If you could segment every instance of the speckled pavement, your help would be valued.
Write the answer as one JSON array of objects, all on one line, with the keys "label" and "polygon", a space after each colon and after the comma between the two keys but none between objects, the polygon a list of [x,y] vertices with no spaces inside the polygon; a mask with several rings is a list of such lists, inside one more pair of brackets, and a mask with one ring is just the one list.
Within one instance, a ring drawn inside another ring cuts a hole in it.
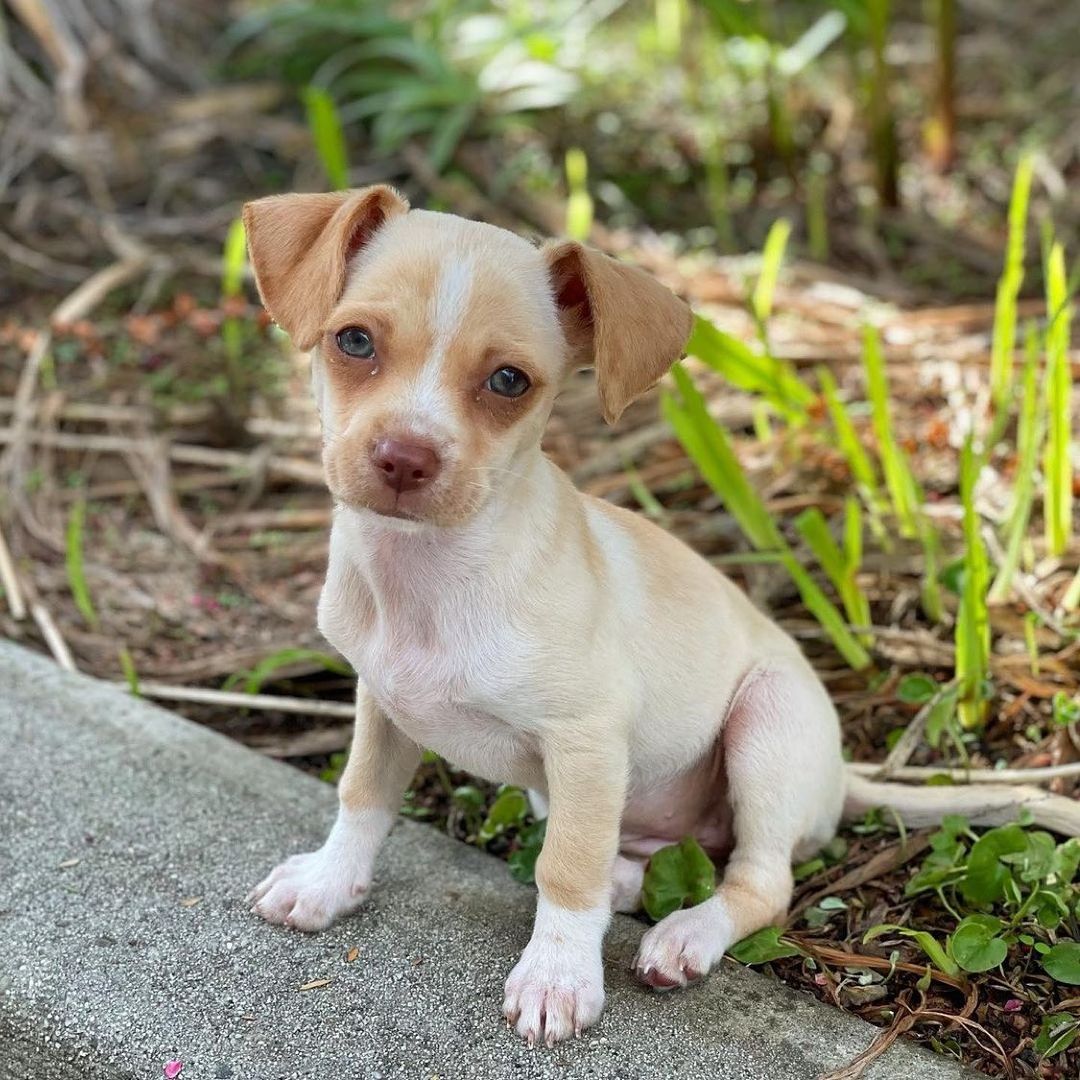
[{"label": "speckled pavement", "polygon": [[[42,657],[0,641],[0,1080],[157,1080],[167,1060],[183,1061],[181,1080],[375,1080],[381,1078],[682,1078],[686,1080],[809,1080],[857,1055],[875,1034],[871,1027],[753,972],[730,964],[688,993],[657,995],[638,988],[627,972],[642,926],[617,916],[606,947],[608,1006],[600,1025],[580,1040],[551,1050],[526,1048],[504,1025],[499,1014],[502,981],[527,939],[534,895],[511,880],[503,863],[418,824],[402,820],[391,835],[370,906],[325,934],[305,936],[263,924],[247,911],[241,897],[282,855],[319,845],[334,811],[331,788],[101,682],[63,673]],[[939,1080],[975,1075],[902,1042],[865,1073],[870,1080]]]}]

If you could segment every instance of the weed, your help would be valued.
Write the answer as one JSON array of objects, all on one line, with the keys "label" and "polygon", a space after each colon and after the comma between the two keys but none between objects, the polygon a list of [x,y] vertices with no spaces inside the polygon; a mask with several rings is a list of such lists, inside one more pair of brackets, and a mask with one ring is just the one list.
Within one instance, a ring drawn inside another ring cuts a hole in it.
[{"label": "weed", "polygon": [[85,499],[80,498],[73,504],[68,520],[66,532],[65,562],[69,587],[77,608],[90,628],[97,629],[98,620],[85,575],[84,550],[84,540],[86,505]]},{"label": "weed", "polygon": [[1071,412],[1070,398],[1072,383],[1068,356],[1071,313],[1063,250],[1061,243],[1054,243],[1050,250],[1046,266],[1046,293],[1049,324],[1046,333],[1046,413],[1048,417],[1048,433],[1043,464],[1045,482],[1044,513],[1047,550],[1052,555],[1063,555],[1071,539],[1073,526],[1072,517]]},{"label": "weed", "polygon": [[303,92],[308,124],[320,162],[332,189],[343,190],[349,187],[348,153],[342,123],[333,99],[325,88],[310,85]]},{"label": "weed", "polygon": [[990,628],[987,603],[988,563],[974,499],[979,463],[969,434],[962,450],[960,472],[960,492],[963,511],[963,531],[965,544],[963,585],[955,628],[956,667],[955,674],[960,690],[958,707],[961,726],[968,731],[982,726],[986,710],[985,683],[989,672],[990,650]]},{"label": "weed", "polygon": [[840,614],[797,560],[782,536],[773,518],[749,482],[723,430],[709,415],[703,398],[682,366],[676,365],[673,372],[680,398],[665,392],[662,401],[663,412],[685,449],[715,493],[723,500],[751,544],[758,551],[775,553],[793,580],[807,608],[812,612],[846,661],[857,671],[870,665],[870,655],[848,628]]},{"label": "weed", "polygon": [[999,410],[1005,407],[1012,389],[1013,367],[1017,319],[1017,302],[1024,276],[1025,234],[1029,199],[1033,170],[1033,158],[1029,153],[1021,157],[1016,169],[1008,213],[1008,236],[1004,269],[997,288],[992,340],[991,363],[991,392],[994,403]]}]

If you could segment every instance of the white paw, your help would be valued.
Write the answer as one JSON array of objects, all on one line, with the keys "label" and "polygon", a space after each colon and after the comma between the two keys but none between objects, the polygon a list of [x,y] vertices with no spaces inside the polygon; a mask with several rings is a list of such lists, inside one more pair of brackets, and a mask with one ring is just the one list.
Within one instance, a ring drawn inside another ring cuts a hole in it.
[{"label": "white paw", "polygon": [[583,911],[569,911],[552,904],[540,896],[533,936],[505,983],[503,1012],[508,1022],[530,1046],[541,1040],[549,1046],[577,1035],[597,1021],[603,1009],[604,995],[601,944],[610,915],[606,907]]},{"label": "white paw", "polygon": [[309,932],[324,929],[340,917],[356,910],[365,900],[371,881],[370,873],[355,865],[350,866],[324,847],[314,852],[295,855],[276,867],[247,897],[251,910],[270,922]]},{"label": "white paw", "polygon": [[712,969],[732,943],[730,921],[721,899],[714,897],[702,904],[674,912],[663,919],[643,936],[634,965],[636,974],[641,981],[655,988],[664,990],[684,986],[689,982],[702,977]]},{"label": "white paw", "polygon": [[584,1029],[595,1023],[601,1014],[605,1000],[602,966],[598,953],[595,963],[583,967],[559,957],[552,948],[533,949],[530,943],[505,983],[503,1012],[509,1024],[531,1045],[543,1040],[549,1046],[582,1033]]}]

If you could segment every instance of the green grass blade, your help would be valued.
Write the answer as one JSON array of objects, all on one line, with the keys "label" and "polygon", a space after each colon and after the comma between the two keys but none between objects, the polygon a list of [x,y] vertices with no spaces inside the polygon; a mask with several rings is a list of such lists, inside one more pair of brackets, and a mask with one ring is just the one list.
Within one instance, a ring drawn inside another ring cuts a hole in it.
[{"label": "green grass blade", "polygon": [[247,262],[245,233],[242,219],[236,218],[231,222],[223,249],[223,264],[221,286],[222,296],[233,297],[242,293]]},{"label": "green grass blade", "polygon": [[965,548],[964,561],[964,580],[955,629],[955,675],[960,691],[958,711],[961,726],[968,731],[980,727],[985,717],[986,706],[983,685],[989,671],[990,653],[990,627],[987,604],[988,564],[974,501],[974,492],[979,470],[979,456],[975,453],[970,434],[961,452],[960,483]]},{"label": "green grass blade", "polygon": [[1071,376],[1068,356],[1071,314],[1067,285],[1063,246],[1054,242],[1047,259],[1046,276],[1047,308],[1049,323],[1046,333],[1046,410],[1048,418],[1048,434],[1043,462],[1045,482],[1044,514],[1046,544],[1049,555],[1060,556],[1067,549],[1072,533],[1072,516],[1071,413],[1070,408]]},{"label": "green grass blade", "polygon": [[798,590],[805,605],[829,636],[834,645],[850,666],[857,671],[865,669],[871,662],[871,656],[852,633],[836,608],[827,598],[810,575],[789,552],[782,561]]},{"label": "green grass blade", "polygon": [[85,576],[84,556],[85,500],[80,498],[73,506],[68,521],[66,532],[66,569],[70,591],[79,611],[88,625],[93,629],[97,629],[98,621]]},{"label": "green grass blade", "polygon": [[1008,599],[1015,574],[1019,566],[1036,494],[1035,473],[1039,452],[1044,435],[1044,426],[1039,404],[1038,369],[1040,341],[1036,326],[1029,324],[1026,331],[1025,363],[1022,375],[1022,394],[1017,437],[1018,460],[1012,506],[1006,526],[1005,554],[988,596],[989,604],[1003,603]]},{"label": "green grass blade", "polygon": [[594,208],[593,201],[587,186],[588,164],[585,152],[576,146],[567,150],[565,157],[565,173],[568,191],[566,211],[566,235],[571,239],[583,242],[587,239],[592,229]]},{"label": "green grass blade", "polygon": [[708,413],[704,400],[682,365],[675,365],[673,374],[684,404],[684,411],[679,410],[670,395],[664,400],[665,413],[708,483],[723,500],[752,545],[759,550],[779,550],[785,545],[774,520],[757,495],[742,469],[725,434]]},{"label": "green grass blade", "polygon": [[918,515],[921,504],[921,495],[905,455],[895,439],[892,428],[890,399],[879,335],[874,327],[868,325],[864,329],[863,357],[867,382],[867,389],[872,411],[872,419],[887,487],[902,535],[909,538],[919,535]]},{"label": "green grass blade", "polygon": [[122,647],[118,652],[118,656],[123,674],[131,693],[135,696],[141,696],[139,680],[138,674],[133,660],[129,651],[126,647]]},{"label": "green grass blade", "polygon": [[766,354],[756,353],[743,342],[719,329],[708,320],[696,315],[691,336],[686,347],[687,353],[697,357],[740,389],[759,394],[770,402],[779,413],[789,420],[805,418],[807,408],[814,399],[813,390],[793,372]]},{"label": "green grass blade", "polygon": [[748,480],[724,432],[708,413],[704,400],[681,365],[676,365],[672,370],[682,401],[667,392],[662,396],[662,411],[689,455],[711,488],[724,502],[753,547],[760,551],[776,552],[795,583],[806,606],[817,619],[845,660],[858,671],[871,663],[869,654],[851,633],[840,614],[796,559],[780,533],[775,521]]},{"label": "green grass blade", "polygon": [[[870,621],[869,604],[856,583],[856,574],[861,556],[861,520],[850,518],[845,507],[845,551],[841,550],[830,531],[827,520],[819,508],[813,506],[797,516],[794,523],[796,529],[806,542],[840,597],[849,622],[859,626],[868,626]],[[857,541],[849,534],[858,520],[859,537]],[[858,503],[851,499],[848,505],[853,507],[858,515]],[[848,552],[856,555],[856,561],[849,560]]]},{"label": "green grass blade", "polygon": [[222,688],[227,691],[242,683],[244,692],[250,694],[258,694],[265,684],[276,676],[278,672],[294,665],[311,663],[329,672],[347,677],[353,673],[350,665],[336,657],[319,650],[298,647],[282,649],[265,657],[252,669],[235,673],[226,679]]},{"label": "green grass blade", "polygon": [[786,218],[779,218],[774,222],[769,231],[763,251],[761,270],[751,298],[751,310],[759,326],[764,326],[771,314],[775,288],[791,231],[791,224]]},{"label": "green grass blade", "polygon": [[1017,303],[1024,275],[1025,235],[1034,160],[1030,154],[1024,154],[1019,160],[1014,179],[1008,214],[1008,238],[1003,272],[997,287],[991,354],[991,390],[994,403],[999,409],[1007,403],[1012,385],[1017,317]]},{"label": "green grass blade", "polygon": [[837,445],[844,456],[852,476],[869,512],[871,531],[886,550],[891,550],[891,541],[881,519],[886,505],[879,486],[878,475],[869,455],[861,443],[846,407],[840,398],[836,381],[830,370],[823,366],[818,368],[817,375],[823,398],[835,433]]},{"label": "green grass blade", "polygon": [[331,188],[339,190],[348,188],[348,153],[342,125],[334,101],[324,88],[311,86],[304,89],[303,98],[306,109],[308,125],[318,155]]}]

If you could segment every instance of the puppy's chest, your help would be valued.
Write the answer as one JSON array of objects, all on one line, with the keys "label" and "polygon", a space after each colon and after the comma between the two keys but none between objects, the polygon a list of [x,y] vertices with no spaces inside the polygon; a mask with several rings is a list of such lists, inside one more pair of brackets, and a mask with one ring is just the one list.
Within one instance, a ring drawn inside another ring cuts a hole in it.
[{"label": "puppy's chest", "polygon": [[533,784],[539,760],[534,737],[512,722],[527,650],[525,644],[507,628],[486,623],[482,615],[461,604],[450,608],[411,614],[375,613],[363,632],[353,635],[348,642],[330,639],[348,657],[369,692],[389,718],[415,743],[433,750],[456,765],[493,780]]}]

